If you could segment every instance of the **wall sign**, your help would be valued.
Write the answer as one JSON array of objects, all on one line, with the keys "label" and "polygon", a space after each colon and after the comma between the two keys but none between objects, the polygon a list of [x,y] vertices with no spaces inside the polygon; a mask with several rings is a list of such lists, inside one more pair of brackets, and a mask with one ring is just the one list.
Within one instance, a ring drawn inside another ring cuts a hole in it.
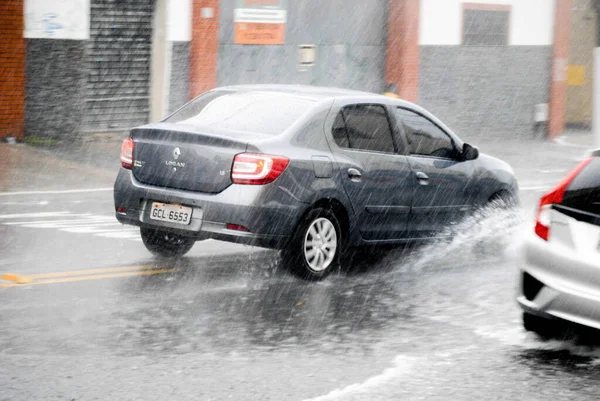
[{"label": "wall sign", "polygon": [[57,39],[68,39],[85,40],[90,38],[90,0],[25,0],[24,5],[25,28],[24,35],[25,38]]},{"label": "wall sign", "polygon": [[236,0],[236,7],[234,11],[235,35],[235,43],[240,44],[261,44],[272,45],[285,43],[285,27],[287,16],[287,0]]}]

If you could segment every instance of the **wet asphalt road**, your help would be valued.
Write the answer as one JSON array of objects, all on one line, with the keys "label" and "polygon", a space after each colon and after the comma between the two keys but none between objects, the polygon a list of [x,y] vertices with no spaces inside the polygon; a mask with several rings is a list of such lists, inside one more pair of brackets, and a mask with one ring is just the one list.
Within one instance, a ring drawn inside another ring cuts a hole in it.
[{"label": "wet asphalt road", "polygon": [[[527,161],[517,154],[511,161],[521,181],[523,210],[514,214],[492,211],[466,226],[455,242],[400,249],[378,256],[367,253],[355,256],[349,268],[319,283],[306,283],[288,274],[275,252],[211,241],[199,244],[180,262],[156,260],[145,250],[135,230],[113,224],[111,191],[63,193],[15,193],[16,185],[0,193],[0,272],[32,277],[32,283],[17,285],[0,280],[0,400],[325,400],[449,400],[496,399],[545,400],[549,399],[594,400],[600,396],[600,343],[580,344],[576,338],[544,340],[522,330],[514,295],[519,242],[530,225],[535,199],[582,155],[580,149],[550,147],[546,156]],[[507,245],[501,252],[496,243]]]}]

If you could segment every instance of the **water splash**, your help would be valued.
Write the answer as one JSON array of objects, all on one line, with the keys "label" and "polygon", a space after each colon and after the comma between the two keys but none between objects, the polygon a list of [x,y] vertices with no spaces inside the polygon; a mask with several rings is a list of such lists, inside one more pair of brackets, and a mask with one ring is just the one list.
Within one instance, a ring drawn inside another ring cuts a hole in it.
[{"label": "water splash", "polygon": [[422,271],[441,268],[453,268],[481,266],[485,262],[500,258],[515,257],[527,227],[523,212],[520,208],[511,207],[497,203],[479,209],[459,223],[447,228],[431,243],[419,248],[415,252],[409,253],[408,257],[394,253],[387,258],[387,262],[400,261],[404,269],[408,269],[412,271]]}]

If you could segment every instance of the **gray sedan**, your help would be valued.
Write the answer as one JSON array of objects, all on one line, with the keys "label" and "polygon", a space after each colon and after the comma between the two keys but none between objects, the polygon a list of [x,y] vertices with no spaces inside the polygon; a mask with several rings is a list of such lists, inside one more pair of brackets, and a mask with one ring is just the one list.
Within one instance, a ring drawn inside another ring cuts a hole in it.
[{"label": "gray sedan", "polygon": [[380,95],[340,89],[281,85],[254,85],[218,88],[201,95],[159,123],[134,128],[123,144],[120,170],[114,186],[116,217],[122,223],[140,226],[143,242],[151,252],[164,256],[184,255],[196,241],[210,238],[283,250],[286,265],[303,278],[320,279],[339,266],[341,256],[348,247],[399,243],[433,238],[448,225],[456,222],[471,211],[497,199],[514,202],[517,196],[517,184],[511,168],[504,162],[478,152],[476,148],[464,142],[436,117],[414,104]]}]

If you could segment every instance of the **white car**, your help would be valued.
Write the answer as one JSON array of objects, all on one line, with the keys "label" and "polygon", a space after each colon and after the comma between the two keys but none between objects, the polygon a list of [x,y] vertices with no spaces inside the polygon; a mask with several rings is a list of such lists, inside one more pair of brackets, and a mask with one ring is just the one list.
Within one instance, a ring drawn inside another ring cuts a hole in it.
[{"label": "white car", "polygon": [[584,160],[572,171],[550,192],[541,198],[536,218],[535,229],[524,245],[523,262],[520,267],[518,294],[517,300],[523,310],[523,322],[525,329],[545,336],[552,332],[556,323],[566,321],[600,329],[600,151],[595,151],[590,158]]}]

